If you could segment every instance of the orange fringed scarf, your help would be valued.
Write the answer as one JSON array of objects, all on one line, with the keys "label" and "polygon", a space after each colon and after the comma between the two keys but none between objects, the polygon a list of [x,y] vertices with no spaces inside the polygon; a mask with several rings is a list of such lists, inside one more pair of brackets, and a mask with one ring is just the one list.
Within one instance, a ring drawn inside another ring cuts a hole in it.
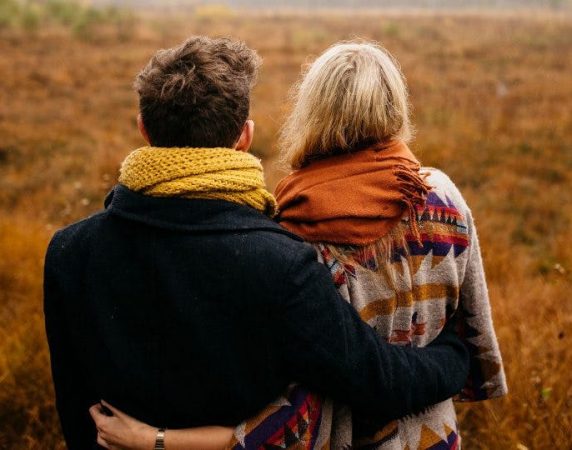
[{"label": "orange fringed scarf", "polygon": [[280,212],[278,219],[283,226],[308,241],[352,245],[366,245],[377,241],[388,233],[408,211],[411,232],[416,238],[420,239],[415,208],[424,205],[430,187],[419,172],[420,164],[404,142],[394,141],[387,144],[380,144],[357,152],[335,156],[314,162],[284,178],[277,187],[276,194]]}]

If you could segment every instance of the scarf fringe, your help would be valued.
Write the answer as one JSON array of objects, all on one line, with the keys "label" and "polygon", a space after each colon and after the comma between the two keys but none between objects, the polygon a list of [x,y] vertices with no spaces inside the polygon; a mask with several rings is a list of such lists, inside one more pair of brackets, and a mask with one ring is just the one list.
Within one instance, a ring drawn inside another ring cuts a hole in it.
[{"label": "scarf fringe", "polygon": [[399,190],[403,195],[402,201],[408,211],[410,231],[419,244],[421,241],[421,236],[418,222],[417,207],[424,207],[428,193],[432,187],[425,181],[426,176],[403,165],[397,165],[393,173],[399,181]]}]

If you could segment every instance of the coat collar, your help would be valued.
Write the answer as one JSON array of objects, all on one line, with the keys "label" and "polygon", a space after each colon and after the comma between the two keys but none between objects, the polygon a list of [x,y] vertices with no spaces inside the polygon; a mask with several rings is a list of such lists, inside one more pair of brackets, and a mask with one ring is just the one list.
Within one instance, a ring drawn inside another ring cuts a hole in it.
[{"label": "coat collar", "polygon": [[104,203],[106,210],[112,214],[127,219],[166,229],[185,231],[204,232],[270,231],[286,235],[298,241],[303,241],[300,237],[286,230],[270,219],[252,208],[222,200],[191,199],[179,198],[163,198],[147,196],[133,191],[118,183],[108,194]]}]

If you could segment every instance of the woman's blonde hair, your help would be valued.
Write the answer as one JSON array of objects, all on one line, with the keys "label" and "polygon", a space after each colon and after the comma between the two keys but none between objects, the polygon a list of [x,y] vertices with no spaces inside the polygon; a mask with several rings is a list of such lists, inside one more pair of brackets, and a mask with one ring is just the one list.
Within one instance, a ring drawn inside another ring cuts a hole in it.
[{"label": "woman's blonde hair", "polygon": [[280,143],[282,160],[293,169],[301,168],[313,160],[394,139],[400,139],[408,142],[413,135],[409,117],[408,93],[405,81],[398,64],[388,51],[373,42],[354,41],[334,44],[311,64],[294,92],[294,106],[281,131]]}]

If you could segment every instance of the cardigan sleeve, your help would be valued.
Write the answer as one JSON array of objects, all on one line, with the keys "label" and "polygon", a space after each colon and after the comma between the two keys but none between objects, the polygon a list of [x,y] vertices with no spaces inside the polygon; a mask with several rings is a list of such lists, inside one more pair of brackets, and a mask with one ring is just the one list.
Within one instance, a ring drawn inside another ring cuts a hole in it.
[{"label": "cardigan sleeve", "polygon": [[489,399],[507,394],[507,385],[499,347],[493,324],[488,292],[478,237],[471,212],[467,209],[466,213],[469,237],[468,259],[460,289],[458,313],[460,318],[458,331],[469,351],[470,359],[470,367],[468,379],[457,400],[462,401],[473,401]]},{"label": "cardigan sleeve", "polygon": [[290,378],[320,393],[331,396],[351,406],[356,413],[380,420],[392,420],[417,411],[451,397],[460,391],[467,378],[468,366],[468,353],[461,340],[451,328],[447,327],[432,344],[424,348],[409,348],[391,345],[381,340],[373,329],[360,319],[355,309],[338,295],[327,269],[317,261],[315,252],[308,247],[291,266],[287,280],[286,295],[276,318],[276,330],[285,370]]}]

